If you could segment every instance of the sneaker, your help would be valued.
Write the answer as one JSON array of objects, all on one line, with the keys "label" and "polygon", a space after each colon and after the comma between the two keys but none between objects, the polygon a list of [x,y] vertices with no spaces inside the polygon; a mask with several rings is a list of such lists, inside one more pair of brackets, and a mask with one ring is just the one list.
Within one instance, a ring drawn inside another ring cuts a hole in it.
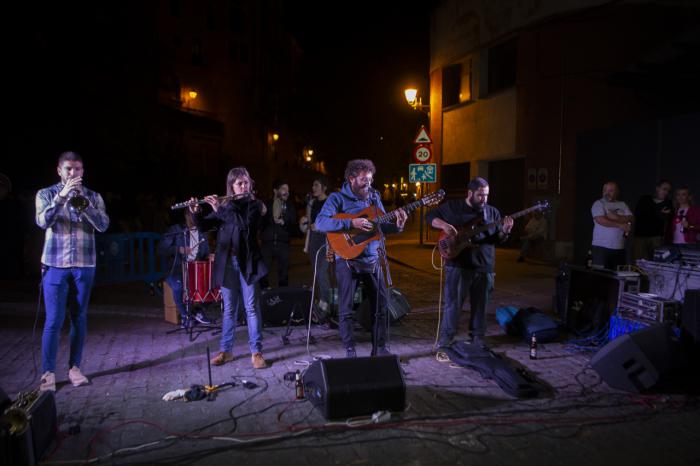
[{"label": "sneaker", "polygon": [[200,311],[195,314],[194,319],[196,321],[200,323],[200,324],[209,325],[212,323],[209,319],[207,319],[203,312],[201,311]]},{"label": "sneaker", "polygon": [[373,350],[373,355],[376,356],[392,356],[393,354],[384,346],[379,346],[374,352]]},{"label": "sneaker", "polygon": [[47,391],[51,391],[56,392],[55,373],[47,371],[42,375],[41,380],[41,384],[39,388],[41,392]]},{"label": "sneaker", "polygon": [[79,367],[73,366],[69,371],[68,375],[71,382],[74,387],[79,387],[77,386],[85,385],[90,383],[89,379],[84,375],[82,373]]},{"label": "sneaker", "polygon": [[263,357],[262,353],[261,352],[257,352],[252,354],[251,359],[254,369],[263,369],[268,367],[268,364]]},{"label": "sneaker", "polygon": [[215,357],[210,360],[211,364],[215,366],[220,366],[226,363],[234,360],[234,356],[233,356],[232,352],[228,352],[220,351]]},{"label": "sneaker", "polygon": [[357,356],[356,351],[354,347],[351,347],[346,349],[346,358],[356,358]]},{"label": "sneaker", "polygon": [[450,362],[450,359],[447,353],[441,350],[438,350],[435,357],[438,362],[445,363]]}]

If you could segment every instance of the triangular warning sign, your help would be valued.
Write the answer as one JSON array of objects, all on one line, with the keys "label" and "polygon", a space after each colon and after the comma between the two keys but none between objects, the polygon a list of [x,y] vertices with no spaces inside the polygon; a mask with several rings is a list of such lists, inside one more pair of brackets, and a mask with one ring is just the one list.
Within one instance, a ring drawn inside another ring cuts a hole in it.
[{"label": "triangular warning sign", "polygon": [[424,126],[421,126],[421,127],[414,140],[414,143],[419,144],[431,144],[432,140],[427,130]]}]

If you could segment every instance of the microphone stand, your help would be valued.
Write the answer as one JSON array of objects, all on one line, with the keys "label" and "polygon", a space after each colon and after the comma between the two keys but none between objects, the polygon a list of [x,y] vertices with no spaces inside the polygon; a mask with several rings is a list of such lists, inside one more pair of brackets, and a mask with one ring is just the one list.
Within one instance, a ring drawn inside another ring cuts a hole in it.
[{"label": "microphone stand", "polygon": [[[385,304],[385,315],[386,337],[385,346],[390,348],[389,315],[388,309],[389,303],[389,298],[388,291],[393,285],[386,253],[386,239],[381,227],[381,223],[377,222],[376,226],[380,237],[380,246],[378,250],[379,259],[376,273],[377,281],[377,286],[380,282],[380,279],[386,276],[386,282],[383,290],[378,286],[376,292],[375,325],[373,325],[373,330],[374,338],[372,354],[374,357],[376,349],[378,349],[378,332],[379,328],[378,323],[379,316],[382,311],[380,304],[380,293],[384,294]],[[380,194],[377,190],[370,188],[370,201],[374,207],[375,219],[380,216],[378,207],[378,203],[374,198]]]}]

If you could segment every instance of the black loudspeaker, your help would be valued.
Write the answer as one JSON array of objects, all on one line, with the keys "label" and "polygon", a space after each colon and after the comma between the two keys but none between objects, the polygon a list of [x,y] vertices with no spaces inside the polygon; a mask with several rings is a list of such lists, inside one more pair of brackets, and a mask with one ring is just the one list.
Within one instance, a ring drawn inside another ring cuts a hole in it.
[{"label": "black loudspeaker", "polygon": [[4,390],[0,387],[0,414],[1,416],[4,412],[7,406],[11,403],[10,399]]},{"label": "black loudspeaker", "polygon": [[401,411],[405,410],[406,388],[402,371],[397,356],[382,356],[380,357],[369,357],[338,359],[328,359],[315,361],[304,373],[302,378],[306,396],[312,404],[320,409],[326,419],[340,419],[369,414],[379,411]]},{"label": "black loudspeaker", "polygon": [[[612,271],[601,269],[589,269],[584,267],[568,265],[568,277],[565,271],[560,271],[557,280],[557,298],[559,307],[558,311],[560,317],[570,329],[583,333],[604,327],[608,322],[611,314],[618,306],[621,294],[625,292],[639,292],[639,276],[632,277],[619,275]],[[560,294],[566,292],[565,302]]]},{"label": "black loudspeaker", "polygon": [[700,343],[700,289],[686,289],[684,297],[684,302],[682,310],[681,321],[682,326],[686,333],[690,335],[695,343]]},{"label": "black loudspeaker", "polygon": [[630,334],[623,335],[610,342],[598,351],[591,360],[591,365],[606,383],[611,387],[631,392],[640,392],[651,388],[658,383],[660,378],[680,362],[679,351],[679,343],[669,325],[657,324]]},{"label": "black loudspeaker", "polygon": [[311,289],[304,287],[281,287],[279,288],[263,290],[261,294],[261,312],[264,325],[271,326],[282,326],[287,324],[292,316],[296,319],[304,319],[308,314],[311,301]]},{"label": "black loudspeaker", "polygon": [[57,430],[57,415],[54,394],[50,391],[38,394],[38,399],[31,405],[27,413],[29,420],[29,426],[22,434],[11,434],[5,429],[9,427],[4,421],[2,425],[3,430],[0,436],[0,464],[36,466],[39,460],[47,450],[53,439]]},{"label": "black loudspeaker", "polygon": [[[388,291],[388,311],[391,324],[396,322],[408,313],[411,308],[405,295],[397,289],[392,287]],[[365,292],[364,299],[356,310],[356,319],[364,329],[371,331],[372,327],[373,316],[375,311],[372,307],[370,299]]]}]

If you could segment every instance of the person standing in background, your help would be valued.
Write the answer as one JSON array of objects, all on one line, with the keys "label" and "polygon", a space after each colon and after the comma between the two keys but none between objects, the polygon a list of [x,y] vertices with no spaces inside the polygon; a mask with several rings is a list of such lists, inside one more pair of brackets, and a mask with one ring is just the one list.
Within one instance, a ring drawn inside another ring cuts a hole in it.
[{"label": "person standing in background", "polygon": [[592,240],[592,266],[616,271],[618,265],[626,264],[625,241],[627,236],[631,230],[633,215],[626,203],[618,200],[620,188],[616,182],[609,181],[604,184],[601,198],[593,203],[591,210],[594,226]]},{"label": "person standing in background", "polygon": [[634,237],[634,260],[645,259],[649,260],[653,258],[654,250],[662,245],[666,227],[673,213],[673,206],[669,196],[671,185],[668,180],[662,179],[656,185],[654,195],[643,195],[638,201],[634,213],[635,220]]}]

